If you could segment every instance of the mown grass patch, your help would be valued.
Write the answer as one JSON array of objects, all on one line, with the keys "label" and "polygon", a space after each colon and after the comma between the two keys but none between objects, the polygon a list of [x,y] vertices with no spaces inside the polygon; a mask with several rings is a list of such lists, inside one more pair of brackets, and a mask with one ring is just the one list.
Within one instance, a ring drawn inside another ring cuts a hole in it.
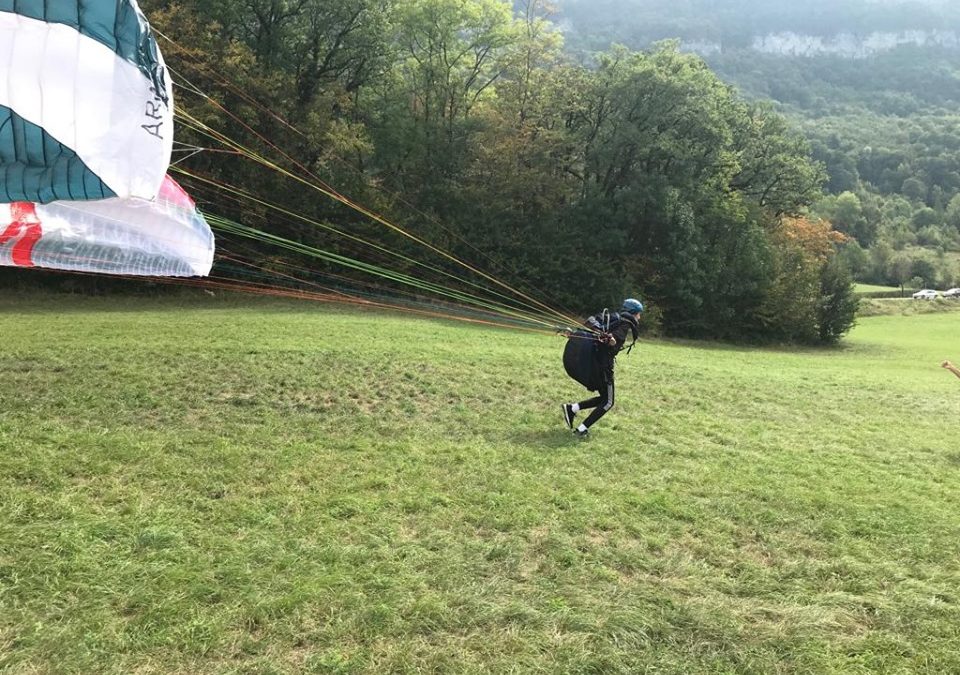
[{"label": "mown grass patch", "polygon": [[619,361],[617,406],[581,444],[562,427],[558,404],[581,394],[560,367],[561,341],[553,338],[297,304],[216,299],[133,301],[38,296],[0,301],[0,610],[0,667],[16,672],[778,672],[950,672],[960,670],[960,425],[960,382],[937,366],[942,358],[957,358],[959,313],[864,318],[842,349],[832,350],[757,349],[650,340]]},{"label": "mown grass patch", "polygon": [[854,292],[858,295],[870,295],[887,297],[898,296],[902,294],[908,295],[918,289],[907,288],[902,291],[898,286],[887,286],[859,283],[854,284]]},{"label": "mown grass patch", "polygon": [[905,298],[861,298],[858,313],[858,317],[885,316],[897,315],[904,316],[923,314],[960,311],[960,298],[939,298],[932,300],[921,300],[907,297]]}]

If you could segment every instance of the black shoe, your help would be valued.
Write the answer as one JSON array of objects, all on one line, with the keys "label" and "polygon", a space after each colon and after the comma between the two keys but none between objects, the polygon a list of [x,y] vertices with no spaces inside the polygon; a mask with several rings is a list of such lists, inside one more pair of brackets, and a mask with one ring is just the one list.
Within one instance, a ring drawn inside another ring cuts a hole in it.
[{"label": "black shoe", "polygon": [[572,404],[562,404],[562,411],[565,422],[569,429],[573,429],[573,423],[575,415],[572,409]]},{"label": "black shoe", "polygon": [[580,431],[579,429],[575,429],[577,430],[574,430],[574,435],[579,439],[585,439],[589,438],[589,432],[588,430]]}]

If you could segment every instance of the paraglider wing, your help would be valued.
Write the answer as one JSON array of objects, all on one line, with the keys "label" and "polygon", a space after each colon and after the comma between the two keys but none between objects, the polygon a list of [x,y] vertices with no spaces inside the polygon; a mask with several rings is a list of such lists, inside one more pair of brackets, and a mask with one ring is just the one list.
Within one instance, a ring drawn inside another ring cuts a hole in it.
[{"label": "paraglider wing", "polygon": [[44,203],[57,200],[80,200],[135,196],[151,200],[158,192],[169,163],[173,140],[172,86],[150,28],[134,0],[101,2],[58,0],[0,0],[0,200]]},{"label": "paraglider wing", "polygon": [[68,270],[129,274],[183,276],[208,274],[212,262],[213,234],[191,200],[167,174],[173,144],[173,87],[151,31],[135,0],[0,0],[0,265],[37,266]]},{"label": "paraglider wing", "polygon": [[0,265],[33,266],[73,271],[159,276],[203,276],[208,275],[213,261],[214,243],[212,232],[190,197],[168,176],[155,200],[150,201],[133,198],[83,201],[62,201],[45,204],[18,202],[0,205]]}]

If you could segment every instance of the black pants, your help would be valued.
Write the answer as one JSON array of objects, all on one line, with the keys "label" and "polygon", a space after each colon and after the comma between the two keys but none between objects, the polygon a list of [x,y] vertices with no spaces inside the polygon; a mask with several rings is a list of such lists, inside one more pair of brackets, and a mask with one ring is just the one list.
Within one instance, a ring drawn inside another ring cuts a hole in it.
[{"label": "black pants", "polygon": [[582,402],[578,403],[580,410],[594,409],[582,424],[589,428],[614,407],[615,400],[615,388],[613,376],[611,372],[605,379],[604,385],[598,392],[598,396]]}]

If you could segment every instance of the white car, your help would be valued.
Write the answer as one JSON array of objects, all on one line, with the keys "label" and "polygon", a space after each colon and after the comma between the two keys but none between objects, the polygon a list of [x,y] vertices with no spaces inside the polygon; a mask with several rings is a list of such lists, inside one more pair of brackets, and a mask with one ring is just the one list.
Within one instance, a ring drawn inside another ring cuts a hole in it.
[{"label": "white car", "polygon": [[928,289],[924,289],[912,294],[912,298],[915,299],[931,300],[935,299],[939,297],[939,293],[937,291]]},{"label": "white car", "polygon": [[953,298],[960,299],[960,288],[951,288],[943,293],[943,298]]}]

